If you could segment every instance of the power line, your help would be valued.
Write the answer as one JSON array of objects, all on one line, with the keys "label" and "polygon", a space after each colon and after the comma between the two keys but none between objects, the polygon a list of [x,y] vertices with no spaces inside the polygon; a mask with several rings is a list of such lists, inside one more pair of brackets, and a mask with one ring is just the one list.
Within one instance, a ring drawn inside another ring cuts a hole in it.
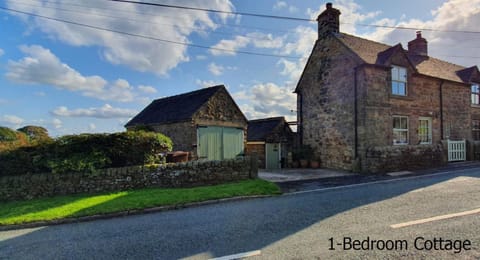
[{"label": "power line", "polygon": [[93,29],[111,32],[119,34],[141,38],[158,41],[166,43],[188,46],[198,48],[213,50],[224,52],[243,54],[250,55],[270,57],[274,57],[292,59],[297,59],[302,57],[296,56],[291,56],[272,54],[262,53],[247,51],[243,51],[227,49],[201,45],[182,42],[158,38],[150,36],[141,35],[122,31],[105,28],[97,26],[80,23],[57,18],[50,17],[36,14],[13,9],[8,8],[0,6],[0,9],[12,12],[19,13],[35,17],[56,21],[88,28]]},{"label": "power line", "polygon": [[[28,6],[45,9],[55,10],[63,12],[67,12],[86,15],[92,16],[96,16],[109,18],[118,19],[135,22],[140,23],[146,23],[154,25],[159,25],[172,27],[185,28],[189,29],[196,30],[197,33],[207,31],[205,30],[199,30],[200,28],[192,26],[180,26],[177,24],[163,23],[153,22],[150,20],[144,20],[128,18],[110,15],[95,13],[91,13],[83,11],[55,7],[49,6],[44,6],[28,4],[18,1],[17,4]],[[209,33],[223,35],[236,36],[237,34],[227,32],[213,30],[207,32]],[[257,37],[250,35],[243,35],[242,37],[248,38],[252,39],[265,40],[265,37]],[[134,13],[140,15],[142,14]]]},{"label": "power line", "polygon": [[183,6],[164,4],[155,3],[124,0],[109,0],[107,1],[126,3],[145,5],[151,6],[171,8],[199,11],[203,11],[215,13],[219,13],[235,15],[239,15],[257,17],[275,19],[291,20],[296,21],[311,22],[316,20],[296,17],[282,16],[262,14],[255,13],[239,12],[225,11],[214,9],[202,8]]},{"label": "power line", "polygon": [[[215,9],[201,8],[175,5],[146,2],[126,0],[106,0],[108,1],[124,3],[128,3],[142,5],[161,7],[170,8],[182,9],[187,10],[202,11],[216,13],[220,13],[234,15],[239,15],[257,17],[275,19],[281,19],[286,20],[308,22],[313,22],[317,20],[313,19],[302,18],[296,17],[271,15],[254,13],[242,12],[224,11]],[[367,27],[386,28],[392,29],[409,30],[433,31],[437,32],[458,33],[463,33],[480,34],[480,31],[458,30],[445,30],[429,28],[418,28],[402,26],[389,26],[385,25],[365,24],[342,22],[339,24],[349,24]]]}]

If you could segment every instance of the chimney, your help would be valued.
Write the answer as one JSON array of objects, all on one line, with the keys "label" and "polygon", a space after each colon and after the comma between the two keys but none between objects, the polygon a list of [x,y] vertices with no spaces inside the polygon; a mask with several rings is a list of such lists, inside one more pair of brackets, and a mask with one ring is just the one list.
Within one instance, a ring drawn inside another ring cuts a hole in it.
[{"label": "chimney", "polygon": [[327,3],[326,6],[326,10],[325,10],[319,15],[317,19],[318,23],[318,39],[323,38],[334,33],[339,33],[339,17],[341,13],[339,10],[332,7],[332,3]]},{"label": "chimney", "polygon": [[412,40],[413,41],[408,42],[408,53],[411,55],[428,56],[428,47],[426,39],[423,38],[421,34],[421,31],[417,31],[416,34],[416,39]]}]

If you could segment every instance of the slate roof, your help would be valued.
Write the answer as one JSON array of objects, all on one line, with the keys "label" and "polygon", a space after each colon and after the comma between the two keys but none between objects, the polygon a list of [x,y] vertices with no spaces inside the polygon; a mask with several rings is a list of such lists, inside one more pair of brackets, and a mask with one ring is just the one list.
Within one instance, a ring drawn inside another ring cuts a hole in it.
[{"label": "slate roof", "polygon": [[[340,33],[335,35],[342,43],[356,54],[366,63],[371,64],[383,65],[383,63],[392,53],[396,49],[388,45],[343,33]],[[465,69],[465,67],[434,58],[409,54],[407,50],[404,50],[411,63],[414,65],[418,73],[429,76],[456,82],[461,83],[470,83],[464,81],[461,76],[458,75],[458,72]]]},{"label": "slate roof", "polygon": [[224,84],[207,88],[174,96],[158,99],[153,101],[145,108],[125,125],[126,127],[130,126],[155,124],[179,122],[185,121],[191,119],[195,112],[215,94],[221,89],[225,89]]},{"label": "slate roof", "polygon": [[279,125],[285,121],[284,117],[275,117],[271,118],[261,119],[256,120],[252,120],[248,121],[247,140],[248,141],[265,141],[269,134]]}]

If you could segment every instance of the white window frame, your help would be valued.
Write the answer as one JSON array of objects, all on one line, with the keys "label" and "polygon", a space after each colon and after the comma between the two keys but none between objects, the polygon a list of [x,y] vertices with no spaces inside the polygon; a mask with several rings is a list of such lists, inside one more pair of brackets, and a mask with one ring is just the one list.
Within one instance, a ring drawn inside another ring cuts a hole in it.
[{"label": "white window frame", "polygon": [[[432,144],[432,118],[430,117],[419,117],[418,132],[419,143],[422,144]],[[421,139],[422,139],[420,134],[421,130],[420,130],[422,125],[421,122],[422,121],[427,121],[427,137],[428,141],[424,142],[426,141],[422,142]]]},{"label": "white window frame", "polygon": [[479,84],[472,84],[471,87],[471,104],[474,105],[480,105],[480,88]]},{"label": "white window frame", "polygon": [[[395,134],[395,132],[406,132],[406,143],[402,143],[396,142],[395,138],[394,140],[393,138],[393,145],[408,145],[409,143],[409,123],[408,116],[405,116],[395,115],[392,117],[392,121],[393,137]],[[399,118],[400,120],[400,125],[402,119],[406,120],[406,128],[394,128],[395,126],[395,118]]]},{"label": "white window frame", "polygon": [[[406,68],[400,66],[392,65],[391,74],[391,94],[397,96],[407,96],[408,91],[407,90],[407,74],[408,72]],[[404,92],[399,94],[399,90],[398,86],[394,86],[401,83],[405,84],[404,85]],[[404,70],[403,77],[401,75]]]}]

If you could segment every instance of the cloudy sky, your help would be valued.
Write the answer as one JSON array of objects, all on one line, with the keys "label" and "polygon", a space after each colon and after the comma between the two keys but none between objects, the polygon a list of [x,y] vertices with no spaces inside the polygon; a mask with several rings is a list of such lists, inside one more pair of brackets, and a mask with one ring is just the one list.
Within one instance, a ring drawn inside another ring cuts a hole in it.
[{"label": "cloudy sky", "polygon": [[[53,136],[86,132],[106,132],[123,131],[125,123],[154,99],[182,93],[224,83],[249,120],[272,116],[285,116],[290,120],[295,120],[296,97],[292,93],[316,38],[316,22],[273,19],[200,11],[175,9],[97,0],[74,1],[70,0],[7,0],[0,3],[0,108],[0,125],[16,128],[26,125],[38,125],[46,127]],[[435,31],[424,30],[422,34],[429,41],[429,55],[468,67],[480,63],[480,28],[480,0],[415,0],[393,1],[338,0],[332,2],[342,13],[340,31],[393,45],[400,42],[406,48],[406,43],[415,37],[415,30],[392,29],[391,27],[431,28]],[[294,0],[150,0],[144,1],[234,12],[254,13],[314,19],[325,7],[325,1]],[[19,12],[5,11],[5,7]]]}]

